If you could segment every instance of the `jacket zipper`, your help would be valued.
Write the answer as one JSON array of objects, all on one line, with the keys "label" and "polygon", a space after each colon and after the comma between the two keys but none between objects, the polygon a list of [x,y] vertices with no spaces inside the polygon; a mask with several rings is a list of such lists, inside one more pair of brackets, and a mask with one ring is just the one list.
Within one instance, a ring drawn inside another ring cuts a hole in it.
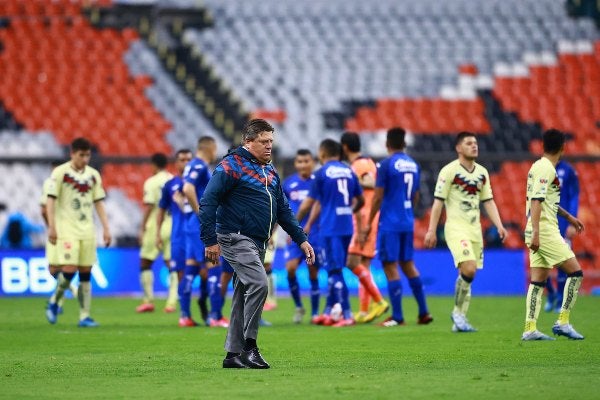
[{"label": "jacket zipper", "polygon": [[265,167],[262,167],[262,171],[265,178],[265,189],[269,197],[270,205],[270,218],[268,232],[267,236],[268,236],[267,240],[263,243],[263,249],[267,249],[267,244],[269,240],[271,235],[272,217],[272,207],[273,205],[272,196],[268,190],[268,177],[265,171]]}]

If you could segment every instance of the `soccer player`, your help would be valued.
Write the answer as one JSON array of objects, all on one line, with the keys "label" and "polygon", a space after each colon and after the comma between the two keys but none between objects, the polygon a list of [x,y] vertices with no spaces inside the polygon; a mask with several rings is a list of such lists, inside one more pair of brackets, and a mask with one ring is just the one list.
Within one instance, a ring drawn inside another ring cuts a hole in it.
[{"label": "soccer player", "polygon": [[176,311],[176,305],[178,298],[178,293],[179,281],[182,279],[185,265],[185,254],[184,215],[185,197],[182,192],[183,184],[182,176],[184,168],[192,158],[192,152],[188,149],[182,149],[177,151],[175,158],[175,167],[178,174],[170,180],[163,186],[158,206],[157,218],[156,245],[161,251],[164,247],[162,231],[162,227],[165,220],[165,215],[170,215],[171,219],[170,246],[170,256],[167,262],[169,266],[169,293],[164,311],[168,313]]},{"label": "soccer player", "polygon": [[[191,300],[192,283],[197,275],[201,274],[200,295],[199,303],[203,322],[210,326],[214,318],[210,318],[205,302],[209,292],[214,294],[211,298],[211,309],[217,309],[220,301],[220,291],[209,289],[208,284],[217,285],[220,281],[221,267],[205,261],[205,248],[203,243],[200,239],[200,223],[198,219],[199,201],[211,176],[209,165],[216,160],[217,148],[216,141],[211,136],[203,136],[198,140],[195,158],[190,161],[184,171],[183,177],[184,183],[183,192],[189,204],[185,211],[186,215],[185,233],[186,239],[186,264],[184,278],[180,284],[181,310],[180,326],[198,326],[191,316],[190,304]],[[225,321],[213,321],[219,323],[225,326]]]},{"label": "soccer player", "polygon": [[[579,182],[576,170],[570,164],[561,159],[556,166],[557,175],[560,182],[560,206],[572,215],[577,217],[579,204]],[[567,277],[566,273],[559,268],[556,277],[557,285],[556,290],[553,285],[551,276],[547,279],[546,287],[548,291],[548,296],[545,308],[546,312],[554,311],[559,313],[562,305],[564,288]],[[563,238],[571,245],[571,241],[577,230],[563,217],[559,215],[558,218],[559,230]]]},{"label": "soccer player", "polygon": [[[331,139],[325,139],[319,145],[319,157],[322,167],[315,172],[315,178],[311,185],[309,193],[300,206],[297,215],[297,220],[302,220],[315,204],[319,204],[321,208],[319,220],[321,245],[326,258],[325,263],[328,273],[329,291],[328,300],[323,315],[314,320],[314,324],[332,325],[338,327],[350,326],[355,324],[350,306],[348,289],[342,273],[343,269],[346,265],[348,247],[353,233],[352,215],[357,213],[364,204],[364,198],[357,176],[353,173],[351,168],[340,161],[341,153],[341,147],[339,143]],[[330,316],[332,307],[335,303],[340,303],[342,307],[343,318],[334,324]]]},{"label": "soccer player", "polygon": [[77,138],[71,142],[70,160],[54,169],[51,175],[51,183],[48,189],[47,211],[48,219],[48,240],[55,245],[58,253],[58,263],[62,269],[54,302],[50,303],[46,311],[46,317],[51,324],[57,323],[58,303],[68,288],[76,272],[79,272],[78,298],[80,306],[79,327],[95,327],[99,325],[90,317],[91,299],[91,269],[96,260],[96,236],[92,210],[95,209],[103,228],[103,239],[105,246],[110,246],[111,236],[103,201],[105,194],[99,172],[88,165],[91,157],[91,144],[86,138]]},{"label": "soccer player", "polygon": [[[45,247],[45,253],[50,275],[58,282],[59,278],[62,273],[58,261],[58,257],[55,245],[48,240],[47,239]],[[40,200],[41,214],[47,228],[49,226],[48,222],[47,207],[46,207],[48,195],[48,191],[52,181],[50,176],[43,182],[42,193]],[[64,297],[62,297],[58,303],[58,313],[62,315],[63,309]],[[55,302],[56,288],[48,302],[48,305]],[[75,297],[77,293],[77,290],[75,286],[71,284],[70,289]],[[63,163],[59,161],[55,161],[51,163],[53,169]]]},{"label": "soccer player", "polygon": [[477,270],[483,268],[483,242],[480,218],[480,203],[482,203],[489,217],[498,230],[500,237],[503,241],[507,233],[502,223],[494,200],[488,172],[484,167],[475,162],[478,155],[477,139],[472,132],[459,132],[455,142],[455,148],[459,158],[443,167],[439,174],[435,190],[429,225],[424,242],[426,248],[434,248],[437,242],[436,230],[444,205],[447,217],[444,229],[446,241],[458,270],[458,276],[455,286],[454,308],[451,315],[453,323],[452,332],[476,332],[466,317],[471,297],[471,286]]},{"label": "soccer player", "polygon": [[575,330],[569,322],[570,313],[575,303],[583,277],[583,272],[573,252],[560,233],[557,215],[561,215],[580,233],[585,228],[581,222],[559,205],[560,199],[560,182],[555,168],[564,152],[565,136],[561,131],[551,129],[543,133],[543,156],[533,164],[528,173],[527,185],[525,242],[529,248],[531,281],[528,290],[526,302],[525,328],[521,340],[554,340],[537,329],[537,321],[541,306],[541,300],[546,280],[554,266],[558,266],[567,274],[562,305],[559,316],[552,329],[554,334],[565,336],[570,339],[580,340],[585,338]]},{"label": "soccer player", "polygon": [[[365,235],[362,223],[366,222],[370,212],[374,193],[374,187],[377,168],[373,160],[361,154],[361,144],[358,134],[351,132],[345,132],[340,139],[344,158],[350,162],[352,170],[357,176],[362,187],[365,204],[360,211],[361,218],[353,217],[353,235],[348,250],[348,267],[360,279],[359,292],[359,311],[355,317],[357,322],[365,323],[370,322],[382,313],[382,309],[388,310],[389,306],[382,296],[378,288],[373,281],[369,268],[375,255],[376,246],[377,230],[373,229]],[[377,305],[369,313],[369,305],[371,296]],[[378,212],[375,218],[379,217]]]},{"label": "soccer player", "polygon": [[140,281],[143,291],[143,295],[142,304],[135,308],[137,313],[152,312],[155,310],[154,302],[154,274],[152,270],[152,265],[155,260],[160,254],[160,250],[157,246],[156,239],[158,233],[163,237],[163,242],[167,242],[167,246],[163,247],[163,258],[167,261],[170,257],[170,246],[168,242],[171,226],[171,218],[168,214],[165,222],[161,226],[162,231],[158,232],[157,222],[158,204],[162,193],[162,189],[166,182],[173,178],[173,175],[166,170],[168,161],[166,155],[162,153],[154,153],[151,158],[151,162],[153,170],[153,175],[144,181],[143,192],[143,197],[144,209],[140,232]]},{"label": "soccer player", "polygon": [[372,229],[373,223],[377,224],[377,215],[380,211],[378,236],[379,248],[379,257],[382,261],[388,284],[388,290],[392,306],[392,316],[381,324],[386,327],[404,325],[404,320],[401,303],[402,287],[398,270],[398,263],[408,280],[419,309],[417,324],[427,324],[433,321],[428,309],[421,279],[413,260],[414,216],[413,207],[419,200],[419,181],[420,175],[419,166],[411,157],[404,153],[405,143],[405,131],[401,128],[393,128],[387,131],[386,145],[389,156],[381,162],[378,168],[371,210],[366,219],[365,232],[369,233]]},{"label": "soccer player", "polygon": [[[293,212],[297,213],[301,203],[307,197],[312,183],[315,178],[313,171],[315,166],[314,157],[308,149],[301,149],[297,151],[294,161],[294,166],[297,172],[285,179],[282,185],[285,194],[289,201],[290,206]],[[303,251],[289,238],[288,243],[284,254],[286,262],[287,277],[291,295],[296,307],[293,319],[293,323],[301,323],[305,312],[300,293],[300,289],[296,275],[296,272],[301,262],[303,262],[305,257]],[[319,315],[319,302],[320,294],[318,278],[318,272],[319,264],[315,263],[309,266],[309,278],[311,289],[311,315],[313,319]],[[319,229],[318,224],[312,224],[311,230],[307,231],[308,235],[308,240],[312,244],[316,254],[319,254],[318,244],[319,238]],[[306,230],[308,216],[300,221],[300,225]]]}]

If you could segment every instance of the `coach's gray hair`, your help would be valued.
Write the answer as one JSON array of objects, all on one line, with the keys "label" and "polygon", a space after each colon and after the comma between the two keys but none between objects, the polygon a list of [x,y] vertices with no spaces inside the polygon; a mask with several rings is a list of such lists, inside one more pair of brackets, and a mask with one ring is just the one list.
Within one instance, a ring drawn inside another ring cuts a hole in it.
[{"label": "coach's gray hair", "polygon": [[262,132],[274,132],[273,126],[269,124],[266,120],[262,119],[251,119],[245,126],[242,133],[242,139],[245,143],[245,141],[251,141],[257,138],[258,134]]}]

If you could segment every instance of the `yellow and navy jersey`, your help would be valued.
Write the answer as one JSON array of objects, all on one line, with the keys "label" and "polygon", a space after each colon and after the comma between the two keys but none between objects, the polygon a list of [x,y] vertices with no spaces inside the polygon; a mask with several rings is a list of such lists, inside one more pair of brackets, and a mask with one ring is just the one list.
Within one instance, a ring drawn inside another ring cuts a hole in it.
[{"label": "yellow and navy jersey", "polygon": [[151,213],[146,223],[146,229],[156,225],[156,217],[158,206],[162,193],[162,189],[167,181],[173,178],[173,175],[168,172],[163,170],[158,172],[146,180],[143,187],[143,203],[152,207]]},{"label": "yellow and navy jersey", "polygon": [[445,231],[459,232],[470,240],[481,241],[482,235],[480,221],[480,203],[493,199],[493,195],[488,172],[484,167],[476,163],[471,171],[468,170],[460,164],[459,160],[455,160],[443,167],[439,174],[434,193],[435,198],[444,201],[447,217]]},{"label": "yellow and navy jersey", "polygon": [[95,237],[93,214],[94,203],[105,198],[105,192],[102,186],[101,176],[97,170],[87,165],[81,172],[74,169],[69,161],[55,168],[51,175],[47,195],[56,199],[55,220],[58,238],[81,239],[89,239]]},{"label": "yellow and navy jersey", "polygon": [[540,238],[554,236],[559,233],[558,221],[557,214],[560,201],[560,193],[561,185],[555,168],[551,161],[543,157],[532,165],[528,173],[527,182],[526,214],[527,222],[525,232],[526,237],[531,237],[532,228],[531,219],[531,200],[537,200],[541,201],[541,211],[539,227]]}]

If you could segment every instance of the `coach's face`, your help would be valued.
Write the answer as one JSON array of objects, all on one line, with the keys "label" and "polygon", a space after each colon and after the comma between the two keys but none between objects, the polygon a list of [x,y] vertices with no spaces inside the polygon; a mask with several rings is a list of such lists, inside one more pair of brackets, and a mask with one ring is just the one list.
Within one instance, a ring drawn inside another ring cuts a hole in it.
[{"label": "coach's face", "polygon": [[255,139],[246,141],[245,145],[248,150],[260,163],[265,164],[271,161],[274,136],[273,132],[265,131],[259,133]]}]

